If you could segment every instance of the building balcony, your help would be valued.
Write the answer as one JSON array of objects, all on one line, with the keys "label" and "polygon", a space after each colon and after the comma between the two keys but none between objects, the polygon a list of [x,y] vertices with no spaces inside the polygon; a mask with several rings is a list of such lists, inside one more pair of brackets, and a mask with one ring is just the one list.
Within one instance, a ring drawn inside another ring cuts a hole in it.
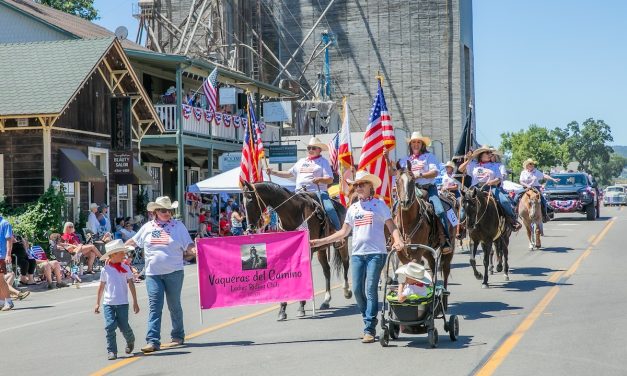
[{"label": "building balcony", "polygon": [[[241,143],[244,133],[242,126],[242,119],[237,118],[231,114],[226,114],[208,115],[204,109],[190,106],[186,110],[182,110],[181,119],[183,127],[183,133],[223,141],[237,143]],[[176,116],[177,106],[173,104],[157,104],[155,108],[163,124],[166,133],[176,133],[177,129],[176,124]],[[266,125],[262,135],[263,142],[278,141],[280,138],[279,127],[275,126]]]}]

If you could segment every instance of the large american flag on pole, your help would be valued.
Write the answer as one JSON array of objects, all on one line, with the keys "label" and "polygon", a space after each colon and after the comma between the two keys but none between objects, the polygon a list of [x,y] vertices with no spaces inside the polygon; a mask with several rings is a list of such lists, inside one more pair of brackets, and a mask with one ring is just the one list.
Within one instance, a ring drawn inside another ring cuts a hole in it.
[{"label": "large american flag on pole", "polygon": [[346,180],[353,180],[354,178],[353,174],[354,166],[351,143],[350,128],[350,114],[347,101],[344,98],[344,116],[341,130],[340,131],[338,139],[338,164],[340,179],[339,178],[340,186],[339,193],[340,201],[345,207],[349,207],[350,202],[349,194],[350,188]]},{"label": "large american flag on pole", "polygon": [[217,105],[217,74],[218,76],[217,68],[214,69],[203,83],[202,86],[207,102],[209,110],[215,113]]},{"label": "large american flag on pole", "polygon": [[[358,167],[359,170],[365,170],[379,177],[382,182],[381,186],[376,190],[376,196],[384,200],[387,205],[391,205],[391,177],[388,170],[387,160],[383,155],[383,151],[385,147],[383,124],[385,123],[391,127],[391,119],[388,112],[381,85],[381,79],[378,77],[378,90],[372,107],[368,126],[366,132],[363,146]],[[391,133],[393,134],[393,128]]]},{"label": "large american flag on pole", "polygon": [[257,123],[252,103],[250,96],[247,96],[247,102],[246,106],[247,116],[247,124],[244,128],[245,134],[244,133],[242,156],[240,166],[240,185],[244,182],[254,183],[263,181],[263,175],[260,166],[260,161],[264,155],[263,144],[261,138],[261,131]]},{"label": "large american flag on pole", "polygon": [[333,171],[333,172],[338,173],[338,164],[339,142],[339,133],[337,133],[329,143],[328,145],[330,158],[329,159],[330,164]]}]

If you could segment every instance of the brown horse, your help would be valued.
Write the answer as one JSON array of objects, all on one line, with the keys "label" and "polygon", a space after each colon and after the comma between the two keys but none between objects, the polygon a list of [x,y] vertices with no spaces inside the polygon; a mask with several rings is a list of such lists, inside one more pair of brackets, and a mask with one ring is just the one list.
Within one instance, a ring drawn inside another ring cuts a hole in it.
[{"label": "brown horse", "polygon": [[[437,250],[444,241],[444,234],[438,230],[440,223],[430,203],[426,200],[416,196],[415,178],[411,171],[406,169],[398,169],[396,175],[396,186],[398,199],[394,217],[395,223],[398,227],[405,244],[419,244],[426,245]],[[435,270],[435,260],[432,254],[421,249],[415,249],[407,247],[402,251],[397,253],[401,263],[405,264],[411,261],[420,263],[423,257],[427,259],[431,270]],[[442,272],[444,287],[447,287],[455,245],[453,241],[451,252],[441,255],[441,264],[439,268]],[[449,224],[449,234],[453,240],[456,232],[456,227]]]},{"label": "brown horse", "polygon": [[541,247],[541,236],[543,223],[542,220],[541,193],[535,189],[531,188],[527,188],[520,199],[519,208],[519,215],[526,229],[529,242],[529,250],[540,249]]},{"label": "brown horse", "polygon": [[[324,209],[317,199],[316,194],[307,192],[293,193],[273,182],[261,182],[253,184],[246,183],[243,189],[244,203],[246,210],[249,230],[254,230],[262,227],[263,218],[262,214],[268,208],[272,208],[278,214],[281,230],[292,231],[298,229],[306,220],[310,239],[318,239],[327,236],[336,231],[324,213]],[[347,241],[334,243],[335,254],[333,258],[333,268],[338,273],[343,266],[344,283],[343,287],[345,299],[350,299],[353,295],[348,283],[349,256]],[[316,252],[325,277],[325,298],[319,309],[328,309],[331,298],[331,291],[330,282],[331,274],[329,247],[325,246],[311,251]],[[333,201],[336,210],[341,224],[345,221],[346,210],[340,203]],[[282,302],[279,317],[280,321],[286,318],[285,309],[287,304]],[[301,301],[298,312],[300,316],[304,316],[304,301]]]}]

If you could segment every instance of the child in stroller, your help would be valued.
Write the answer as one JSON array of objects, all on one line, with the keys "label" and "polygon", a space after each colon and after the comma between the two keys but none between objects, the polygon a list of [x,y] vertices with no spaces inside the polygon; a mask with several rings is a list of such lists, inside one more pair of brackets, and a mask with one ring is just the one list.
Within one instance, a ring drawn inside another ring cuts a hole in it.
[{"label": "child in stroller", "polygon": [[426,297],[432,293],[432,288],[431,286],[432,280],[430,275],[423,265],[414,262],[410,262],[407,264],[403,265],[397,269],[396,274],[398,278],[400,285],[398,289],[400,292],[398,295],[397,301],[401,303],[408,299],[415,300]]}]

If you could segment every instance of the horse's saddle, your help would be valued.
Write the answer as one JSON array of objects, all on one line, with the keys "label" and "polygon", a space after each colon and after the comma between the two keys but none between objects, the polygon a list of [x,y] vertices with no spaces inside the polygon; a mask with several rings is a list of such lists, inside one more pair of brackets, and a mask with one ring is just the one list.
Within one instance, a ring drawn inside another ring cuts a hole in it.
[{"label": "horse's saddle", "polygon": [[455,209],[458,207],[458,203],[457,199],[453,193],[449,191],[440,191],[439,193],[439,197],[441,201],[445,211],[447,211],[451,209]]}]

